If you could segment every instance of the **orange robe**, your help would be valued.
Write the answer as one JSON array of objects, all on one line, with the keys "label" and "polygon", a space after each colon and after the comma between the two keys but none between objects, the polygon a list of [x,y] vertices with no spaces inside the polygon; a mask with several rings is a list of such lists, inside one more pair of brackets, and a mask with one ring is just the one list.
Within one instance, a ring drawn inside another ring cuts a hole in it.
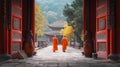
[{"label": "orange robe", "polygon": [[58,38],[57,37],[53,37],[52,39],[53,47],[53,51],[59,50],[58,49]]},{"label": "orange robe", "polygon": [[68,44],[68,39],[65,37],[63,37],[61,41],[62,43],[62,49],[64,52],[67,48]]}]

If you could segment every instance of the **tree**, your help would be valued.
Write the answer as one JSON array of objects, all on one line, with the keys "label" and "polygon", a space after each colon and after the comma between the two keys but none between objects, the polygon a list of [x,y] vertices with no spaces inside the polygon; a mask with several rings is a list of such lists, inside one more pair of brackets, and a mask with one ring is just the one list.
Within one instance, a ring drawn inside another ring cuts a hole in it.
[{"label": "tree", "polygon": [[66,4],[63,11],[63,15],[67,18],[68,25],[72,26],[73,27],[75,36],[78,42],[81,42],[81,38],[82,26],[83,22],[82,24],[82,0],[75,0],[75,2],[74,0],[70,6],[70,4]]},{"label": "tree", "polygon": [[41,10],[39,5],[35,5],[35,33],[39,35],[43,35],[44,34],[44,30],[47,25],[46,17],[42,14]]},{"label": "tree", "polygon": [[63,15],[67,17],[68,22],[69,24],[69,21],[73,20],[74,16],[74,9],[68,4],[66,4],[63,11]]},{"label": "tree", "polygon": [[68,24],[65,24],[64,29],[61,29],[60,33],[65,36],[66,36],[70,38],[74,38],[74,33],[73,35],[74,30],[73,30],[72,26],[68,26]]}]

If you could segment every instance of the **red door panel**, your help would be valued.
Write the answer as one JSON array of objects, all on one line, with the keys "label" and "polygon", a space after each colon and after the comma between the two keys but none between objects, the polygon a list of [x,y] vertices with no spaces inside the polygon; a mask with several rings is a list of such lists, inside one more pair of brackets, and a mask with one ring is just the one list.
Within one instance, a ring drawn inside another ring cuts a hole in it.
[{"label": "red door panel", "polygon": [[11,47],[10,52],[11,54],[17,51],[21,50],[22,46],[22,0],[12,0],[12,9],[11,10],[12,14],[11,17],[12,15],[11,19],[12,19],[11,24],[11,28],[10,35],[11,33],[10,38],[11,38],[10,41],[10,45]]},{"label": "red door panel", "polygon": [[108,35],[107,22],[107,0],[97,0],[96,3],[96,49],[98,56],[98,57],[103,58],[107,58],[108,52]]}]

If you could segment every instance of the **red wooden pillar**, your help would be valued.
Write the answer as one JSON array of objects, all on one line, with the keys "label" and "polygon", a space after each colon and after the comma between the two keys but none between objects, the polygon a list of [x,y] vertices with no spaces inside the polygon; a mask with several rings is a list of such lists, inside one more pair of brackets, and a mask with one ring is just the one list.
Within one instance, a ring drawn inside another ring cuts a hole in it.
[{"label": "red wooden pillar", "polygon": [[[23,33],[23,37],[22,35],[23,39],[23,50],[25,50],[25,52],[26,52],[28,56],[32,56],[33,54],[34,48],[35,40],[34,36],[35,38],[34,26],[35,28],[34,24],[35,26],[35,0],[23,0],[23,5],[22,9],[23,7],[22,13],[23,11],[23,17],[22,15],[23,21],[23,25],[22,23],[23,27],[23,31],[22,29]],[[32,47],[29,47],[30,46]]]},{"label": "red wooden pillar", "polygon": [[[95,0],[84,0],[84,34],[85,34],[84,38],[84,42],[83,47],[84,45],[84,50],[85,56],[92,56],[92,52],[94,52],[93,48],[94,50],[94,45],[96,44],[93,44],[93,39],[95,39],[95,35],[92,34],[96,34],[95,33],[96,28],[95,30],[96,26],[95,23],[96,25],[95,21],[96,23],[95,19],[96,21],[96,13],[95,15],[96,11],[95,9],[96,7],[95,8],[96,3]],[[94,8],[93,6],[94,4]],[[88,51],[89,51],[89,52],[88,53]]]},{"label": "red wooden pillar", "polygon": [[8,5],[6,0],[2,0],[1,2],[2,4],[1,9],[2,7],[1,11],[2,9],[2,20],[1,18],[2,22],[0,23],[3,23],[2,30],[4,31],[0,33],[2,33],[1,36],[3,37],[1,41],[2,41],[3,48],[2,46],[3,50],[3,54],[8,54],[8,41],[9,43],[8,38],[8,15],[7,11],[8,13],[7,7],[8,9]]},{"label": "red wooden pillar", "polygon": [[4,43],[5,38],[4,37],[5,28],[3,27],[5,26],[4,19],[6,17],[5,14],[5,1],[4,0],[0,0],[0,32],[1,30],[0,35],[0,54],[5,54],[6,50],[4,49],[6,49]]},{"label": "red wooden pillar", "polygon": [[115,38],[116,50],[117,48],[116,53],[119,53],[120,55],[120,49],[119,51],[120,45],[119,47],[120,41],[120,34],[119,36],[120,32],[120,28],[119,30],[120,25],[120,21],[119,16],[120,18],[120,12],[119,14],[120,10],[120,0],[117,0],[117,1],[116,5],[117,3],[116,9],[117,7],[116,12],[116,18],[117,22],[116,23],[115,34]]},{"label": "red wooden pillar", "polygon": [[[83,13],[84,11],[84,35],[86,34],[86,31],[90,31],[90,24],[89,26],[90,20],[90,0],[84,0],[83,4],[84,2],[83,6],[84,5]],[[84,36],[84,40],[85,40],[85,36]]]},{"label": "red wooden pillar", "polygon": [[110,54],[115,54],[115,46],[114,39],[115,41],[114,32],[115,32],[112,28],[112,30],[110,30]]},{"label": "red wooden pillar", "polygon": [[31,25],[33,36],[33,42],[35,46],[35,0],[30,0],[32,1],[31,8],[32,6],[31,10],[32,14],[31,12],[31,19],[32,17],[31,23],[32,21]]},{"label": "red wooden pillar", "polygon": [[115,60],[120,60],[120,27],[119,29],[120,25],[120,17],[119,19],[120,15],[120,0],[108,0],[112,2],[109,2],[109,7],[111,11],[110,19],[112,19],[109,21],[112,21],[113,26],[112,24],[113,28],[110,29],[110,53],[109,58]]},{"label": "red wooden pillar", "polygon": [[114,0],[108,0],[108,16],[109,14],[108,19],[109,24],[108,25],[110,36],[110,44],[109,42],[110,46],[110,54],[115,54],[115,50],[114,47],[115,49],[114,45],[115,47],[114,38],[114,32],[116,31],[114,31],[115,17],[115,4]]},{"label": "red wooden pillar", "polygon": [[116,4],[117,5],[116,8],[116,21],[117,19],[115,26],[115,41],[116,47],[115,45],[115,50],[117,54],[120,54],[120,0],[115,0],[117,1]]},{"label": "red wooden pillar", "polygon": [[8,41],[9,43],[8,38],[8,22],[6,21],[8,21],[6,13],[8,12],[7,9],[8,5],[7,7],[7,3],[6,0],[4,0],[4,23],[3,21],[4,25],[4,42],[3,40],[4,44],[4,53],[7,54],[8,54]]},{"label": "red wooden pillar", "polygon": [[9,54],[10,53],[9,50],[10,52],[9,47],[10,49],[9,43],[10,45],[9,38],[9,23],[11,22],[10,19],[10,15],[11,13],[9,9],[11,8],[11,4],[10,6],[11,2],[10,4],[11,0],[0,0],[0,14],[1,12],[0,17],[0,23],[1,21],[0,30],[1,30],[0,35],[1,38],[0,39],[1,43],[0,41],[0,54]]},{"label": "red wooden pillar", "polygon": [[116,11],[116,1],[114,0],[108,0],[108,19],[109,25],[108,23],[109,35],[109,40],[110,44],[109,42],[110,46],[110,54],[115,54],[115,33],[114,35],[115,31],[115,24],[116,20],[114,19],[116,19],[115,15]]},{"label": "red wooden pillar", "polygon": [[23,0],[22,4],[23,2],[23,5],[22,9],[24,10],[22,10],[23,14],[22,18],[23,18],[22,22],[23,20],[23,24],[21,25],[23,25],[22,29],[23,33],[23,37],[22,35],[23,39],[23,50],[24,48],[27,37],[27,34],[26,34],[29,29],[30,32],[31,30],[33,35],[32,39],[34,44],[35,44],[35,29],[34,31],[35,23],[35,0]]},{"label": "red wooden pillar", "polygon": [[22,7],[23,11],[22,9],[22,19],[23,17],[22,22],[22,37],[23,43],[23,47],[22,47],[24,51],[25,41],[27,36],[26,35],[27,26],[28,22],[27,24],[28,20],[28,5],[27,7],[28,3],[28,0],[23,0],[22,3],[23,6]]},{"label": "red wooden pillar", "polygon": [[84,22],[84,34],[85,36],[86,28],[86,0],[83,0],[83,10]]},{"label": "red wooden pillar", "polygon": [[91,37],[92,43],[93,53],[96,52],[96,42],[95,44],[96,40],[96,0],[90,0],[90,17],[89,15],[90,19],[89,23],[90,22],[89,24],[90,26],[91,35],[92,39]]}]

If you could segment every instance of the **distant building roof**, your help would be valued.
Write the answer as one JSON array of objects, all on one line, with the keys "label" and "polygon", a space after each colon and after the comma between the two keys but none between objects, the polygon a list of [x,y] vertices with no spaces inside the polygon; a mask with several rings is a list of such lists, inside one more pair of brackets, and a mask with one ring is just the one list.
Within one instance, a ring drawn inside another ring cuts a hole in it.
[{"label": "distant building roof", "polygon": [[48,31],[50,32],[45,32],[45,35],[49,35],[52,36],[57,35],[61,35],[60,32],[61,31]]},{"label": "distant building roof", "polygon": [[59,29],[64,28],[65,21],[61,20],[60,20],[58,21],[57,21],[51,24],[48,24],[49,27],[53,29],[54,28],[61,28]]},{"label": "distant building roof", "polygon": [[50,36],[59,35],[57,36],[61,35],[60,32],[60,30],[64,28],[65,22],[66,21],[60,20],[58,21],[57,21],[51,24],[48,24],[48,26],[53,30],[46,32],[45,31],[45,35]]}]

